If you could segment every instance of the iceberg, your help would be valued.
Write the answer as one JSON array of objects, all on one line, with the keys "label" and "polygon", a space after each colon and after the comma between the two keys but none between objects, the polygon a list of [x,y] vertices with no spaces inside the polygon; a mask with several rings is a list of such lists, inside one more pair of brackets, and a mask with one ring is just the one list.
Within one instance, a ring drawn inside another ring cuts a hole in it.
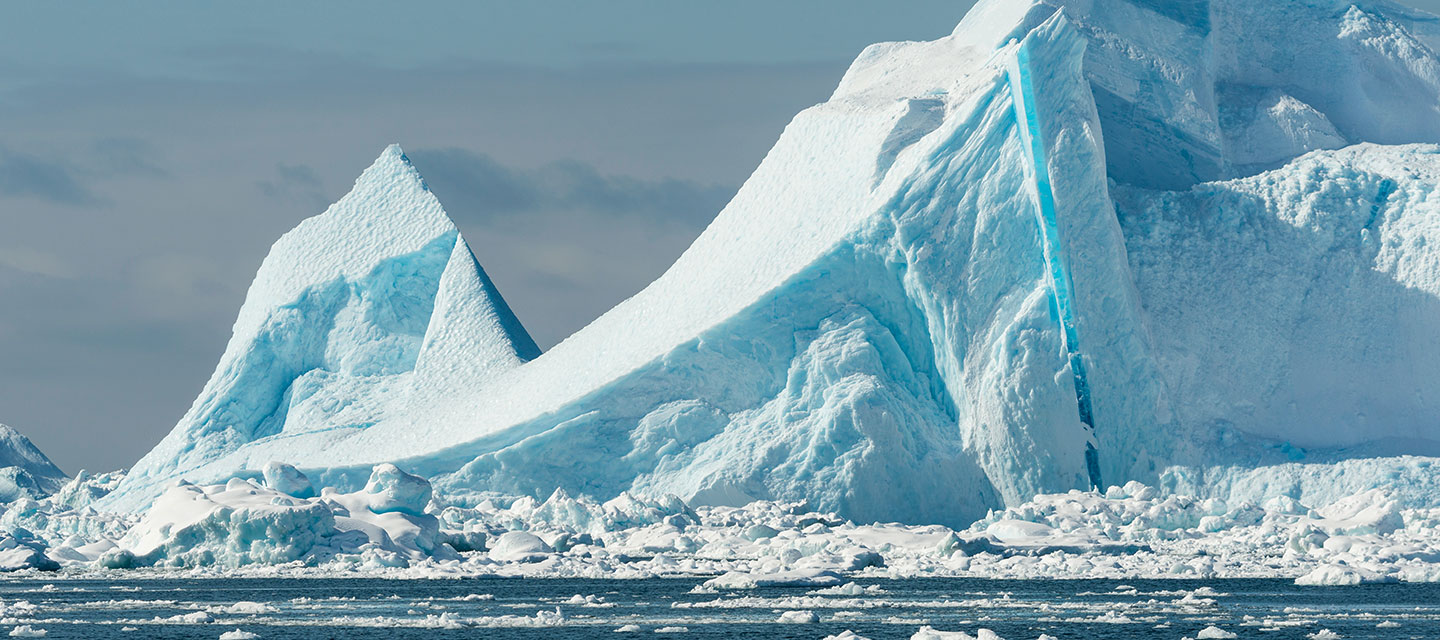
[{"label": "iceberg", "polygon": [[[395,146],[385,152],[341,201],[280,239],[262,265],[216,373],[176,428],[97,506],[116,511],[142,511],[175,482],[292,481],[281,462],[337,492],[366,492],[377,464],[391,463],[425,479],[452,509],[480,508],[496,496],[585,495],[602,501],[673,496],[693,505],[738,506],[758,501],[795,501],[854,520],[966,525],[1040,496],[1142,482],[1172,494],[1240,503],[1281,497],[1321,505],[1376,488],[1409,508],[1440,506],[1430,466],[1440,447],[1433,419],[1440,365],[1440,214],[1434,196],[1440,175],[1440,19],[1386,2],[1194,0],[982,0],[946,38],[872,45],[858,56],[829,100],[799,113],[731,203],[662,277],[542,355],[422,181]],[[1071,545],[1037,526],[997,522],[994,540]],[[554,543],[511,536],[505,545],[527,556]],[[380,480],[403,501],[415,485]]]},{"label": "iceberg", "polygon": [[0,503],[13,502],[20,499],[39,499],[54,493],[66,484],[68,477],[41,451],[24,434],[9,426],[0,423]]}]

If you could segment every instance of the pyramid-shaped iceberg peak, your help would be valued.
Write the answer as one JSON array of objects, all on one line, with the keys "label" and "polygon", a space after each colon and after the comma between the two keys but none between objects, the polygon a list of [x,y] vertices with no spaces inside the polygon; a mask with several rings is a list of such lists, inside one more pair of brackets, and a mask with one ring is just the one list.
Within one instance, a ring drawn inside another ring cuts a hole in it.
[{"label": "pyramid-shaped iceberg peak", "polygon": [[451,255],[442,275],[430,320],[415,368],[415,391],[410,402],[421,404],[436,401],[434,395],[455,387],[477,388],[496,378],[497,374],[539,356],[540,350],[520,323],[476,260],[464,239],[457,236]]},{"label": "pyramid-shaped iceberg peak", "polygon": [[[464,382],[478,386],[539,353],[533,342],[478,264],[451,220],[398,145],[391,145],[360,175],[351,191],[321,214],[305,220],[274,243],[249,290],[220,364],[190,409],[160,445],[137,464],[121,488],[127,490],[179,475],[258,441],[322,431],[328,439],[371,426],[405,405],[418,361],[437,373],[465,372]],[[466,345],[467,353],[456,353],[456,345]]]}]

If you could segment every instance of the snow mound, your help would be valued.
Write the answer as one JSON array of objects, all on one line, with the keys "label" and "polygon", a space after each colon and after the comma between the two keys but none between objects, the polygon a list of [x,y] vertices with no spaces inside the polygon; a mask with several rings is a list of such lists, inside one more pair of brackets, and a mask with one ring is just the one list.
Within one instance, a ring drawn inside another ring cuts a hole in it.
[{"label": "snow mound", "polygon": [[215,565],[232,568],[252,564],[281,564],[298,561],[323,562],[344,554],[360,556],[364,563],[382,566],[405,566],[412,560],[454,556],[454,552],[440,544],[438,520],[415,510],[416,501],[429,499],[429,484],[390,465],[376,466],[367,490],[345,495],[327,487],[318,498],[299,498],[237,478],[222,485],[198,486],[180,482],[161,496],[147,513],[100,562],[109,567],[157,566],[190,567]]}]

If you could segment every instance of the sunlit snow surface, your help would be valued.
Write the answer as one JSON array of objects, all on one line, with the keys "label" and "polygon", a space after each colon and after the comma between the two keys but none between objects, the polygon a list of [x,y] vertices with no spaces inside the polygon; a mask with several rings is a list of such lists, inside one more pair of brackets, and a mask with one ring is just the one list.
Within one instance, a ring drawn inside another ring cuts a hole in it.
[{"label": "sunlit snow surface", "polygon": [[[862,580],[854,586],[858,595],[795,586],[762,588],[742,593],[695,593],[693,579],[610,580],[424,579],[411,580],[246,578],[192,579],[127,577],[118,579],[25,579],[0,582],[0,634],[21,625],[44,630],[47,638],[247,638],[236,630],[266,639],[361,638],[578,638],[675,637],[821,640],[850,633],[870,640],[980,637],[1031,640],[1047,635],[1058,639],[1255,638],[1289,640],[1433,637],[1440,632],[1440,585],[1379,585],[1355,589],[1307,588],[1272,580],[1152,581],[1002,581],[967,579]],[[968,634],[937,636],[930,631]]]}]

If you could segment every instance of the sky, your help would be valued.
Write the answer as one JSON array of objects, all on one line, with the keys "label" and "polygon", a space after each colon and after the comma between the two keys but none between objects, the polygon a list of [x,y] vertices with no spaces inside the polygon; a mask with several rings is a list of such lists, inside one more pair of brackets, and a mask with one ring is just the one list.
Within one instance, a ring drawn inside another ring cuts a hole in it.
[{"label": "sky", "polygon": [[[67,472],[127,468],[174,426],[216,366],[254,271],[278,236],[339,198],[388,143],[400,143],[463,232],[484,267],[542,348],[551,346],[656,278],[705,227],[755,167],[795,112],[827,98],[852,58],[872,41],[933,39],[950,32],[971,1],[743,0],[680,3],[672,0],[407,2],[8,2],[0,33],[0,420],[27,434]],[[1416,0],[1416,6],[1440,12],[1440,0]]]}]

